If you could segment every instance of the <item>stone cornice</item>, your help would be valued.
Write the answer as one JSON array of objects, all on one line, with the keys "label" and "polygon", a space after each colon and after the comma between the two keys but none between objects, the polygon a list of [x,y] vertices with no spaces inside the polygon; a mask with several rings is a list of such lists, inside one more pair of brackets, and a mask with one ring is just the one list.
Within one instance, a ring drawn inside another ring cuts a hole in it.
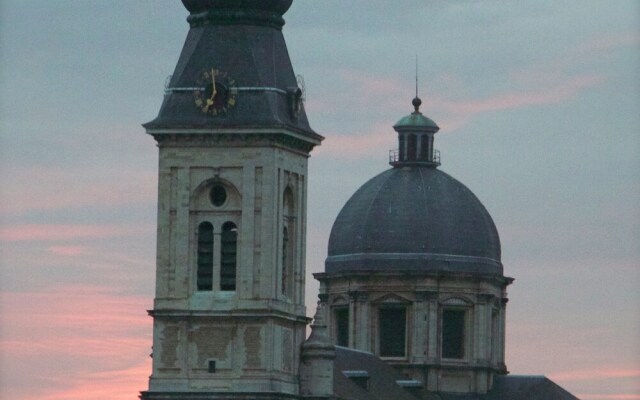
[{"label": "stone cornice", "polygon": [[212,132],[205,130],[159,132],[154,130],[149,132],[157,142],[159,147],[278,147],[293,151],[304,156],[308,157],[311,151],[315,146],[320,144],[320,139],[313,139],[285,130],[268,131],[242,130],[225,130]]},{"label": "stone cornice", "polygon": [[193,319],[208,318],[227,318],[236,320],[245,318],[250,319],[256,319],[275,318],[288,320],[305,324],[309,324],[312,319],[306,316],[294,315],[282,311],[274,310],[240,310],[236,309],[229,311],[190,310],[164,309],[159,310],[148,310],[148,314],[154,318],[167,319],[174,319],[183,320],[193,318]]},{"label": "stone cornice", "polygon": [[386,271],[358,271],[322,272],[313,274],[314,278],[322,282],[335,279],[363,278],[378,277],[406,277],[412,281],[418,278],[430,278],[438,280],[449,279],[457,279],[468,280],[476,282],[487,282],[496,283],[502,286],[508,286],[514,279],[497,274],[488,273],[486,274],[455,272],[431,271],[418,270],[412,271],[398,271],[388,270]]}]

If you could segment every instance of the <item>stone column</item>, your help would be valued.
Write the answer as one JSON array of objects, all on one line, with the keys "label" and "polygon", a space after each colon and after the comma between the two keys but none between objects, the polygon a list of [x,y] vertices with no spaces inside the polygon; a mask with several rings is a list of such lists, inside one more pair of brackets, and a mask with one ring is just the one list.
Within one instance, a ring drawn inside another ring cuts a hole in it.
[{"label": "stone column", "polygon": [[428,326],[427,335],[426,361],[433,364],[439,358],[438,349],[438,334],[439,336],[438,327],[438,296],[436,291],[425,292],[426,301],[428,310],[427,311],[427,322]]},{"label": "stone column", "polygon": [[193,233],[190,229],[190,196],[191,192],[190,187],[189,172],[187,168],[182,168],[177,171],[176,208],[176,224],[172,239],[175,251],[174,256],[175,258],[172,263],[175,272],[173,276],[175,280],[175,288],[174,297],[180,299],[185,299],[188,297],[191,278],[191,269],[189,265],[190,242],[193,237]]},{"label": "stone column", "polygon": [[353,309],[353,334],[353,347],[359,350],[373,352],[371,345],[371,334],[370,336],[371,324],[370,305],[368,302],[368,296],[366,292],[353,291],[349,293],[350,299],[350,313]]},{"label": "stone column", "polygon": [[506,298],[502,298],[499,316],[499,333],[497,345],[498,349],[498,361],[499,367],[503,369],[506,373],[507,369],[505,362],[505,348],[506,340],[505,342],[506,330],[506,306],[508,299]]},{"label": "stone column", "polygon": [[246,299],[252,298],[253,292],[253,282],[254,250],[255,246],[254,241],[254,225],[255,217],[254,213],[255,203],[255,169],[253,165],[249,164],[244,166],[242,180],[243,184],[242,207],[242,212],[240,222],[239,243],[237,263],[237,274],[236,291],[241,299]]},{"label": "stone column", "polygon": [[[439,321],[439,316],[438,291],[425,291],[425,305],[427,309],[427,321],[426,343],[427,343],[426,352],[425,364],[432,366],[439,364],[440,356],[438,352],[438,339],[440,334],[438,330]],[[424,387],[428,390],[433,391],[437,391],[439,386],[438,381],[438,369],[433,367],[427,367],[424,376]]]},{"label": "stone column", "polygon": [[429,311],[428,300],[432,293],[428,291],[416,291],[415,294],[414,310],[413,337],[412,341],[413,347],[411,355],[411,363],[418,364],[424,363],[427,357],[428,342],[429,336]]},{"label": "stone column", "polygon": [[493,302],[494,296],[490,294],[480,294],[477,296],[476,315],[477,326],[476,324],[477,333],[476,335],[478,339],[475,357],[478,361],[483,363],[491,361],[491,307]]}]

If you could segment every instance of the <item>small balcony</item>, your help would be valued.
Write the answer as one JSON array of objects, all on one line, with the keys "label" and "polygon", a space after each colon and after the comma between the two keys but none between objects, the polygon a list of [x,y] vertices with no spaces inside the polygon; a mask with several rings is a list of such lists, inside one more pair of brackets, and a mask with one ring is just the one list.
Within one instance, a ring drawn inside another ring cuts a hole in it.
[{"label": "small balcony", "polygon": [[404,160],[400,160],[400,154],[398,149],[390,149],[389,152],[389,164],[393,166],[399,165],[412,164],[432,165],[439,166],[440,164],[440,150],[434,149],[431,159],[425,159],[419,158],[411,160],[408,159]]}]

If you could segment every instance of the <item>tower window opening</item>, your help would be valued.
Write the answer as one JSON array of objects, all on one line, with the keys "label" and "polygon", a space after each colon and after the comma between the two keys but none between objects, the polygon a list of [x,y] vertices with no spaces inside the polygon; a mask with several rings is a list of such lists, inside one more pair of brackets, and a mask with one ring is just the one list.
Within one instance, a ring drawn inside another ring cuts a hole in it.
[{"label": "tower window opening", "polygon": [[237,226],[232,222],[227,222],[222,225],[221,246],[220,281],[220,290],[225,291],[236,291],[236,277],[237,269],[236,265],[237,261]]},{"label": "tower window opening", "polygon": [[430,153],[431,153],[430,149],[429,136],[427,135],[421,135],[421,142],[419,159],[422,161],[431,161]]},{"label": "tower window opening", "polygon": [[416,135],[412,134],[409,134],[407,140],[408,138],[407,150],[408,154],[407,155],[407,160],[411,161],[415,161],[416,160],[417,148],[417,139]]},{"label": "tower window opening", "polygon": [[216,361],[214,360],[209,360],[208,363],[208,372],[211,373],[216,373]]},{"label": "tower window opening", "polygon": [[211,291],[213,287],[213,227],[211,223],[207,222],[201,222],[198,228],[197,253],[197,291]]},{"label": "tower window opening", "polygon": [[282,293],[286,295],[288,292],[289,266],[288,254],[289,250],[289,238],[287,226],[283,227],[282,248],[282,280],[281,285]]},{"label": "tower window opening", "polygon": [[465,356],[465,337],[466,311],[458,309],[444,309],[442,315],[442,358],[459,359],[463,359]]},{"label": "tower window opening", "polygon": [[349,307],[339,307],[334,309],[335,325],[336,343],[338,346],[349,347]]},{"label": "tower window opening", "polygon": [[295,235],[295,218],[294,197],[291,188],[287,187],[284,191],[283,195],[282,212],[282,241],[281,270],[281,293],[286,296],[292,297],[294,292],[294,261],[295,257],[294,253]]},{"label": "tower window opening", "polygon": [[406,353],[406,308],[402,307],[385,308],[379,308],[378,318],[379,330],[379,352],[381,357],[404,357]]}]

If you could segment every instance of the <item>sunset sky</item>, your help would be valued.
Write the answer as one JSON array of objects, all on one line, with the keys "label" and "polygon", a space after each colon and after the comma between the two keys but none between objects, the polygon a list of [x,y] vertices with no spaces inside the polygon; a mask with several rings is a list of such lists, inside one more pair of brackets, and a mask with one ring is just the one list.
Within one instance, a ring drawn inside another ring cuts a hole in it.
[{"label": "sunset sky", "polygon": [[[512,374],[544,374],[583,400],[640,399],[640,3],[636,0],[295,0],[283,28],[296,74],[303,74],[306,85],[306,111],[312,127],[326,139],[310,158],[307,259],[307,315],[313,315],[318,288],[310,273],[322,271],[330,228],[341,207],[362,183],[387,168],[387,151],[397,145],[392,125],[412,110],[416,54],[418,58],[422,111],[442,127],[435,140],[445,171],[471,188],[493,216],[501,237],[505,274],[516,279],[509,289],[507,324],[507,365]],[[188,29],[187,13],[179,0],[0,0],[0,398],[10,400],[135,400],[151,372],[152,319],[146,315],[154,296],[157,147],[140,125],[158,115],[166,77],[172,73]]]}]

